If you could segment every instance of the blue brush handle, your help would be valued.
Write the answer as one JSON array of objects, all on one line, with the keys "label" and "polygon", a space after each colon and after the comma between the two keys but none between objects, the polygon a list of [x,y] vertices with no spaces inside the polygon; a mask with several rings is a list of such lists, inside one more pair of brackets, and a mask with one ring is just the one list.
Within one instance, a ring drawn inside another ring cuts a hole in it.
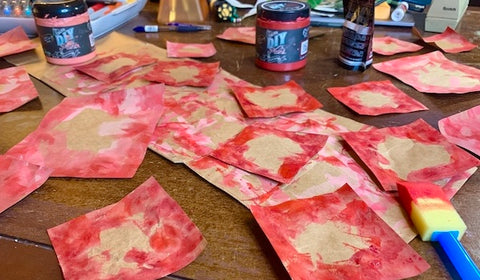
[{"label": "blue brush handle", "polygon": [[480,280],[480,271],[476,265],[457,238],[458,232],[435,232],[434,235],[435,236],[434,240],[439,242],[448,257],[454,266],[461,278],[467,280]]}]

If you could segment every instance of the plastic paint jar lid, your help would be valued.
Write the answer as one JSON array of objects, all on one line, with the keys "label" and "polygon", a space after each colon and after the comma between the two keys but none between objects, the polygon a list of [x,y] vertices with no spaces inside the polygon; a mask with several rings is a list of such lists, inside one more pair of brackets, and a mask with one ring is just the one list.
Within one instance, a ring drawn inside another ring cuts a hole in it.
[{"label": "plastic paint jar lid", "polygon": [[310,24],[310,9],[309,5],[303,2],[295,1],[270,1],[260,4],[257,8],[256,33],[256,65],[262,68],[273,71],[290,71],[300,69],[306,65],[306,58],[308,50],[308,36]]},{"label": "plastic paint jar lid", "polygon": [[95,45],[86,2],[83,0],[37,0],[33,6],[33,15],[44,53],[48,62],[55,64],[65,65],[82,63],[95,57]]}]

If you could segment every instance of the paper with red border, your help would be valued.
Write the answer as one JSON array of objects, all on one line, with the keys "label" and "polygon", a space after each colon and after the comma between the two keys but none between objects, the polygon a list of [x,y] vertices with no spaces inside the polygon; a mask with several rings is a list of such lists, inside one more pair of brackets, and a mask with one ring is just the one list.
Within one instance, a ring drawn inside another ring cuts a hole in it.
[{"label": "paper with red border", "polygon": [[166,45],[167,53],[167,57],[178,58],[185,58],[189,57],[194,58],[201,58],[210,57],[216,54],[215,46],[211,43],[202,44],[200,43],[182,43],[166,41]]},{"label": "paper with red border", "polygon": [[0,57],[3,57],[9,55],[20,53],[26,51],[35,49],[38,46],[30,40],[25,32],[21,26],[18,26],[0,35]]},{"label": "paper with red border", "polygon": [[155,64],[152,70],[145,74],[143,78],[150,81],[161,83],[172,86],[184,86],[207,87],[212,83],[216,75],[219,71],[220,62],[204,63],[192,60],[178,60],[176,61],[162,61]]},{"label": "paper with red border", "polygon": [[383,55],[392,55],[400,53],[409,52],[414,52],[418,51],[424,47],[413,43],[388,36],[383,37],[373,37],[373,43],[372,48],[373,52]]}]

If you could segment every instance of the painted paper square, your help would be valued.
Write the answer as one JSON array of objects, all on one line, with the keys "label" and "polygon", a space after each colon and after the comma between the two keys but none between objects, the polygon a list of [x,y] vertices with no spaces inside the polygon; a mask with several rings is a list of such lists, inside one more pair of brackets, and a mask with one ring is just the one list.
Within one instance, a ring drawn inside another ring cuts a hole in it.
[{"label": "painted paper square", "polygon": [[429,109],[425,106],[394,86],[394,84],[388,80],[382,81],[371,81],[345,87],[332,87],[327,89],[329,93],[333,95],[338,100],[359,114],[364,115],[371,115],[373,116],[392,113],[405,113]]},{"label": "painted paper square", "polygon": [[277,253],[292,279],[366,279],[401,279],[419,275],[430,267],[427,263],[365,204],[347,184],[334,192],[305,199],[292,200],[278,205],[265,207],[252,205],[251,211]]},{"label": "painted paper square", "polygon": [[216,54],[216,50],[213,43],[208,43],[204,44],[198,43],[180,43],[167,41],[166,43],[167,53],[167,57],[176,58],[185,58],[192,57],[190,58],[210,57]]},{"label": "painted paper square", "polygon": [[419,50],[424,47],[413,43],[388,36],[383,37],[373,37],[373,46],[372,48],[373,52],[383,55],[392,55],[400,53],[409,52],[414,52]]},{"label": "painted paper square", "polygon": [[142,161],[156,125],[163,110],[163,85],[156,84],[150,86],[101,94],[97,95],[66,98],[47,113],[37,129],[31,133],[19,143],[10,149],[6,154],[29,162],[34,164],[51,168],[53,177],[111,178],[129,178],[133,176]]},{"label": "painted paper square", "polygon": [[276,86],[268,86],[263,88],[252,86],[238,86],[232,85],[232,90],[245,113],[251,118],[258,117],[272,117],[287,113],[312,111],[321,108],[322,104],[312,96],[309,94],[299,85],[294,81],[292,80],[282,85]]},{"label": "painted paper square", "polygon": [[0,35],[0,58],[8,55],[15,54],[29,50],[35,49],[38,46],[30,40],[25,32],[21,26],[18,26]]},{"label": "painted paper square", "polygon": [[212,82],[219,70],[220,62],[206,63],[190,60],[179,60],[177,61],[162,61],[155,64],[152,70],[147,73],[144,77],[147,80],[173,86],[185,86],[204,87],[208,87]]},{"label": "painted paper square", "polygon": [[465,151],[451,143],[436,130],[420,118],[419,120],[403,126],[374,129],[368,131],[343,133],[342,136],[360,158],[369,168],[386,191],[396,191],[396,181],[425,181],[430,182],[454,176],[476,166],[480,165],[480,161]]},{"label": "painted paper square", "polygon": [[20,107],[30,101],[38,97],[38,93],[28,74],[25,69],[18,67],[9,67],[11,68],[0,69],[0,113],[9,112]]},{"label": "painted paper square", "polygon": [[413,29],[414,33],[418,36],[423,39],[424,42],[429,43],[435,46],[445,52],[450,53],[456,53],[469,51],[478,47],[466,39],[466,38],[459,34],[453,29],[447,26],[443,33],[430,36],[426,37],[422,37],[417,29]]},{"label": "painted paper square", "polygon": [[224,40],[235,41],[254,45],[255,43],[256,38],[255,37],[256,31],[255,27],[229,27],[221,34],[217,35],[217,38],[223,39]]},{"label": "painted paper square", "polygon": [[197,258],[206,246],[206,242],[199,230],[177,203],[163,189],[154,178],[150,177],[147,181],[116,203],[83,215],[58,226],[48,229],[48,234],[58,258],[65,279],[113,279],[131,279],[154,280],[175,272],[186,266]]},{"label": "painted paper square", "polygon": [[290,182],[301,168],[322,148],[328,137],[323,135],[307,134],[282,131],[267,127],[251,125],[245,128],[233,138],[220,145],[218,149],[214,150],[210,155],[225,162],[250,172],[284,183]]},{"label": "painted paper square", "polygon": [[480,70],[476,68],[468,66],[449,60],[439,51],[435,51],[427,54],[407,57],[392,60],[373,64],[373,68],[390,75],[413,87],[420,92],[431,93],[457,93],[459,94],[471,92],[480,91]]}]

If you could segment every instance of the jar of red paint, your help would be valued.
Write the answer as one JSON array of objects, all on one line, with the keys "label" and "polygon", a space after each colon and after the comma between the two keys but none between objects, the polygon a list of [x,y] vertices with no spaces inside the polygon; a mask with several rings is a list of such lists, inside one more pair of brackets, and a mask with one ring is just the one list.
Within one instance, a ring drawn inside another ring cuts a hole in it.
[{"label": "jar of red paint", "polygon": [[308,4],[300,1],[268,1],[257,6],[256,33],[256,65],[262,68],[273,71],[290,71],[299,69],[305,66],[308,49],[308,45],[310,21],[310,8]]},{"label": "jar of red paint", "polygon": [[95,45],[87,7],[85,0],[38,0],[34,2],[33,9],[34,19],[44,53],[48,62],[55,64],[65,65],[81,63],[86,61],[95,57]]}]

